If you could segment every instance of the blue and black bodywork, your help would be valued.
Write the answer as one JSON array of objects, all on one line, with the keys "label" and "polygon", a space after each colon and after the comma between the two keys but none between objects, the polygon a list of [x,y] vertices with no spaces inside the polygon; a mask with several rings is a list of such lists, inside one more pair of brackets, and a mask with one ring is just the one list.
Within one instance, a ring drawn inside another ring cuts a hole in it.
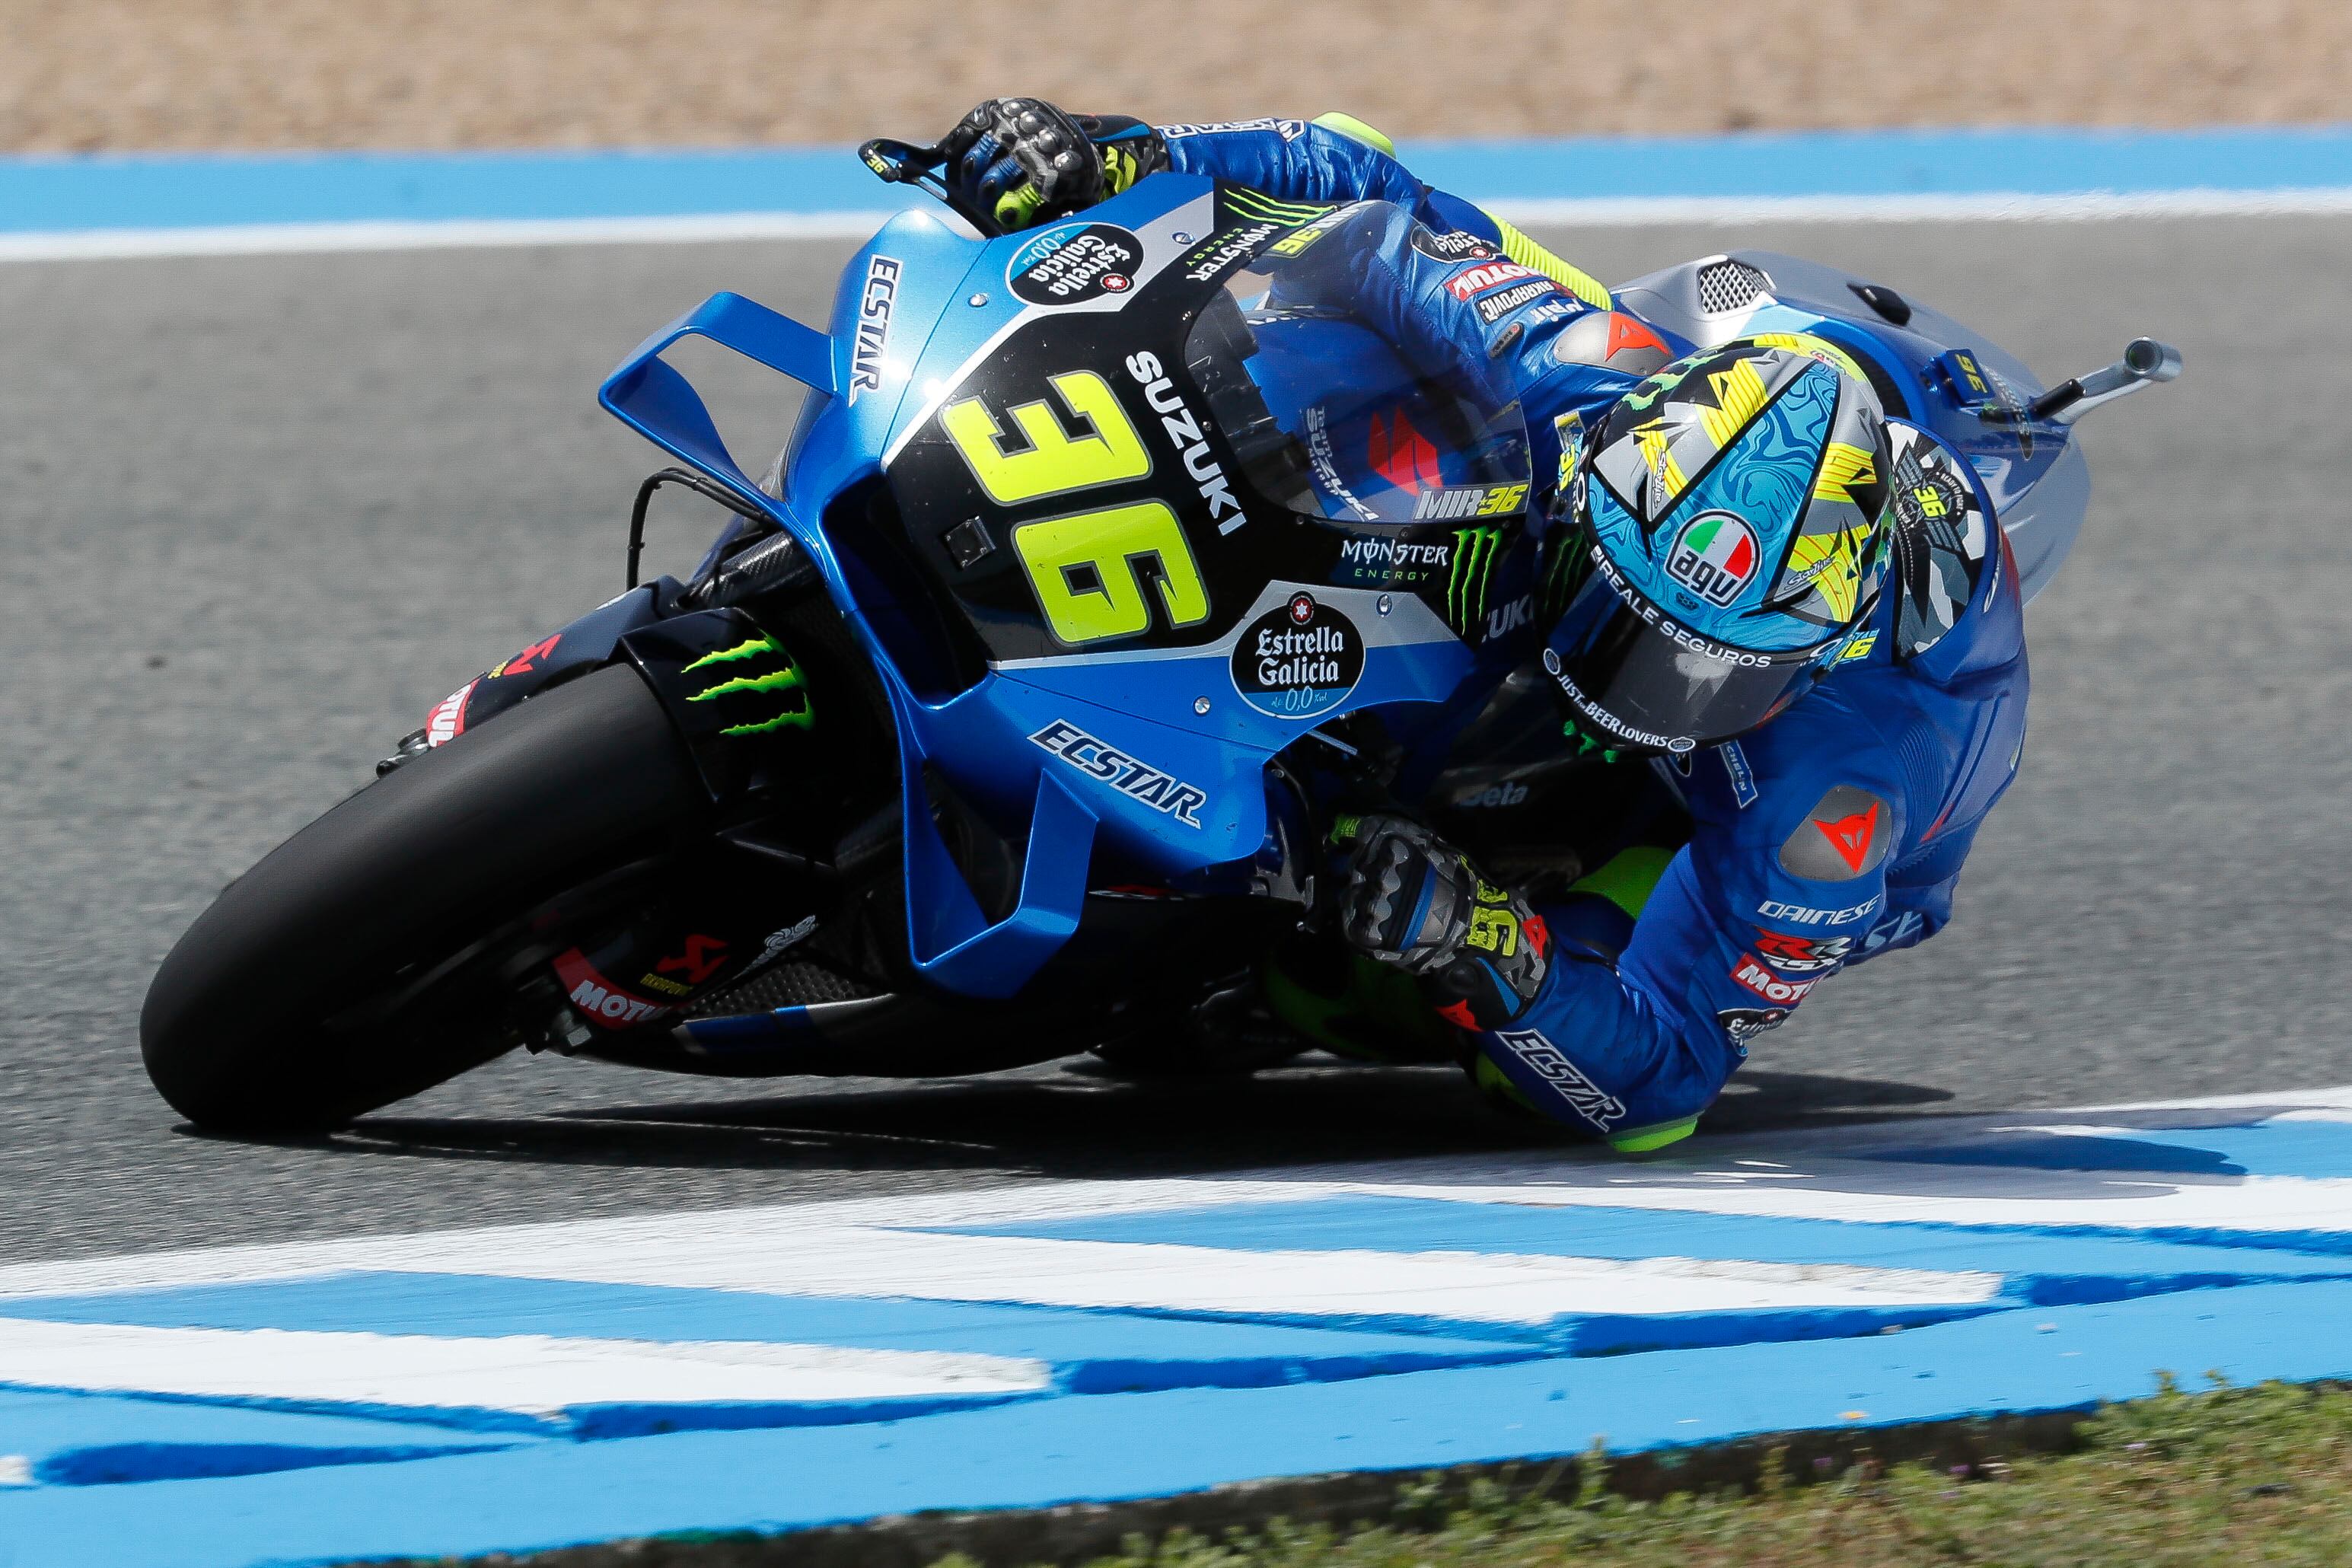
[{"label": "blue and black bodywork", "polygon": [[[1101,1019],[1162,980],[1170,996],[1249,960],[1250,936],[1311,924],[1328,815],[1392,790],[1408,805],[1454,798],[1517,743],[1510,713],[1541,628],[1509,612],[1539,582],[1545,537],[1517,417],[1433,385],[1358,322],[1263,310],[1245,279],[1286,245],[1309,244],[1332,208],[1277,203],[1196,176],[1162,173],[1078,217],[1026,235],[983,238],[924,211],[898,216],[848,261],[825,331],[722,292],[646,339],[603,385],[603,405],[689,468],[736,513],[691,579],[640,584],[551,638],[530,670],[485,676],[459,709],[478,725],[568,674],[625,658],[646,676],[688,742],[735,858],[707,863],[755,887],[773,873],[779,939],[801,909],[829,921],[855,862],[884,868],[889,963],[898,993],[730,1008],[593,1050],[652,1065],[715,1072],[948,1070],[995,1064],[982,1045],[1026,1035],[1036,1058],[1083,1048],[1040,1035],[1040,1018]],[[1865,364],[1891,414],[1928,426],[1969,457],[1990,513],[2009,528],[2029,593],[2054,572],[2081,521],[2088,481],[2064,424],[2032,414],[2042,390],[2021,363],[1959,324],[1867,281],[1791,258],[1743,252],[1642,279],[1613,291],[1678,353],[1744,331],[1817,333]],[[689,336],[718,342],[808,388],[790,445],[759,480],[728,450],[699,393],[663,355]],[[1730,259],[1763,279],[1734,323],[1702,308],[1696,271]],[[753,977],[740,963],[706,996]],[[885,1036],[928,1038],[894,1058]]]}]

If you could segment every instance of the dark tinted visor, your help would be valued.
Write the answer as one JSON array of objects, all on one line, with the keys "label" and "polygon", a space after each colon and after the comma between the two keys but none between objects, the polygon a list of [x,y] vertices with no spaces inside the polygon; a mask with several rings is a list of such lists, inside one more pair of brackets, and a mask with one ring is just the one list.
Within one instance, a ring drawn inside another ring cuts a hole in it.
[{"label": "dark tinted visor", "polygon": [[1544,656],[1544,664],[1583,726],[1600,739],[1633,750],[1678,753],[1741,735],[1770,717],[1793,690],[1801,690],[1821,654],[1818,647],[1770,654],[1732,648],[1698,636],[1623,586],[1610,565],[1596,555],[1596,567],[1558,622]]}]

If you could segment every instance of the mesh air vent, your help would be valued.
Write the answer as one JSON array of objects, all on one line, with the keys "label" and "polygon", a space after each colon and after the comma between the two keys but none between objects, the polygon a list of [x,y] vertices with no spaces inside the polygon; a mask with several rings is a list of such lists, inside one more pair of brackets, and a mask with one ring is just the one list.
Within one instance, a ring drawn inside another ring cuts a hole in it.
[{"label": "mesh air vent", "polygon": [[1702,312],[1711,315],[1728,313],[1752,305],[1769,289],[1770,280],[1761,270],[1738,260],[1727,259],[1708,264],[1698,270],[1696,282]]}]

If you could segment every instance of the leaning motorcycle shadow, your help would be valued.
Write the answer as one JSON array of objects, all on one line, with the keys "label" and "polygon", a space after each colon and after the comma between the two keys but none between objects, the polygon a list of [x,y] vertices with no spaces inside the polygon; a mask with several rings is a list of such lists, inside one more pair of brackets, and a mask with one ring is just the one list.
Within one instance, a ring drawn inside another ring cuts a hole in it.
[{"label": "leaning motorcycle shadow", "polygon": [[[792,1171],[968,1171],[1069,1178],[1202,1173],[1296,1164],[1394,1161],[1443,1155],[1591,1153],[1598,1145],[1559,1127],[1496,1111],[1451,1068],[1376,1068],[1313,1059],[1256,1075],[1127,1079],[1070,1068],[934,1081],[834,1080],[785,1094],[575,1109],[527,1118],[377,1114],[312,1145],[351,1154],[544,1164]],[[1745,1073],[1711,1112],[1697,1142],[1763,1130],[1816,1128],[1914,1116],[1954,1098],[1948,1089],[1898,1081],[1786,1072]]]}]

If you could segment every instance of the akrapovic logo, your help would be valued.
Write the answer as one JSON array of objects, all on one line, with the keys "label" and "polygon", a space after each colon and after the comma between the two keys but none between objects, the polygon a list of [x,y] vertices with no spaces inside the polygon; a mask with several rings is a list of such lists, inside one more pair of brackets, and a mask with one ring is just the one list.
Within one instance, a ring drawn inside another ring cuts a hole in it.
[{"label": "akrapovic logo", "polygon": [[1627,1114],[1622,1102],[1595,1085],[1538,1030],[1497,1031],[1495,1038],[1516,1058],[1537,1073],[1592,1126],[1605,1133]]},{"label": "akrapovic logo", "polygon": [[1492,325],[1507,315],[1543,297],[1558,292],[1558,285],[1546,279],[1525,283],[1476,300],[1474,306],[1484,323]]}]

